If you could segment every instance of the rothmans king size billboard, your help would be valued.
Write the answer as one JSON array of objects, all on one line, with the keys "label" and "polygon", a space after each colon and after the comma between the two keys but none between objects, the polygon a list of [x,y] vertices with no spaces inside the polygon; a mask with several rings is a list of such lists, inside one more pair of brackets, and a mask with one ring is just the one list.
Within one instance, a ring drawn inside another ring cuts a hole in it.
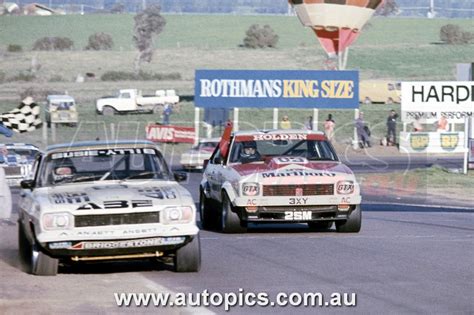
[{"label": "rothmans king size billboard", "polygon": [[264,108],[329,108],[350,109],[359,108],[359,76],[357,71],[315,71],[293,70],[195,70],[195,95],[194,99],[196,106],[208,108],[228,108],[241,107]]}]

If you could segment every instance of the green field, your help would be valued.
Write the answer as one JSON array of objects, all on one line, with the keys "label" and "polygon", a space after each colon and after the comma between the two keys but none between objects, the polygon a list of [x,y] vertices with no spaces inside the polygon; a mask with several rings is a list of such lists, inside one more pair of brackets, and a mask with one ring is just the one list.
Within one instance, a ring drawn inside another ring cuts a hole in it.
[{"label": "green field", "polygon": [[[67,92],[78,100],[82,125],[79,131],[64,126],[59,129],[57,142],[67,141],[72,137],[88,139],[98,136],[105,137],[102,126],[106,126],[109,133],[111,122],[125,138],[136,135],[137,123],[142,136],[146,122],[161,120],[151,115],[133,115],[108,118],[97,116],[93,105],[96,98],[110,94],[121,88],[137,88],[148,92],[163,88],[175,88],[180,95],[194,94],[194,69],[323,69],[326,56],[312,31],[303,27],[295,16],[210,16],[166,15],[167,25],[155,42],[157,49],[152,62],[143,66],[144,71],[156,73],[179,73],[182,79],[174,81],[142,81],[102,82],[99,76],[110,70],[132,71],[136,52],[132,44],[133,15],[71,15],[45,17],[23,16],[0,16],[0,113],[9,110],[18,104],[21,93],[28,89],[33,90],[38,101],[43,101],[48,94]],[[474,23],[470,20],[374,18],[355,44],[350,49],[348,68],[359,70],[361,79],[382,78],[397,80],[454,80],[456,63],[474,62],[474,45],[451,46],[439,44],[439,30],[441,26],[450,23],[460,25],[463,29],[474,32]],[[239,47],[249,26],[255,24],[269,24],[280,37],[277,49],[252,50]],[[75,42],[74,51],[56,52],[33,52],[31,48],[35,40],[45,36],[67,36]],[[385,132],[385,119],[390,108],[400,110],[399,105],[363,105],[362,109],[374,132],[375,138],[383,136]],[[336,111],[320,110],[320,120],[324,120],[329,112],[333,113],[339,128],[336,133],[337,140],[343,144],[351,141],[354,111]],[[272,110],[257,111],[243,108],[240,112],[241,129],[271,127]],[[114,51],[82,51],[89,36],[96,32],[106,32],[112,35],[115,44]],[[186,125],[193,124],[194,105],[190,103],[181,103],[181,112],[173,114],[171,121]],[[280,110],[281,114],[287,114],[297,127],[313,110]],[[13,79],[21,73],[29,74],[33,58],[39,66],[34,80],[27,82]],[[11,140],[38,143],[41,139],[41,131],[24,135],[17,135]],[[75,78],[88,72],[96,77],[83,83],[75,83]],[[9,44],[20,44],[24,52],[10,53],[5,50]]]}]

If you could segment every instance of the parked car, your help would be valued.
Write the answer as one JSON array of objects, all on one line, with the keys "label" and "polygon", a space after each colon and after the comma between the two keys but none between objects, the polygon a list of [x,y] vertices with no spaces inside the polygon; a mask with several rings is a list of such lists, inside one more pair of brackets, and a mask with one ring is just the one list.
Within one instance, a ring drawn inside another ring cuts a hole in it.
[{"label": "parked car", "polygon": [[47,95],[46,116],[46,121],[49,127],[52,123],[57,124],[67,124],[71,126],[76,126],[79,120],[76,105],[74,98],[68,95]]},{"label": "parked car", "polygon": [[179,102],[179,96],[177,95],[175,90],[157,90],[154,95],[142,95],[140,90],[135,89],[124,89],[119,91],[118,95],[114,96],[107,96],[96,100],[96,109],[98,114],[109,116],[116,114],[135,113],[160,113],[165,104],[174,105]]},{"label": "parked car", "polygon": [[372,103],[387,103],[385,104],[400,103],[401,101],[401,83],[399,82],[378,80],[371,80],[367,81],[361,81],[359,85],[359,99],[361,103],[369,104]]},{"label": "parked car", "polygon": [[180,159],[180,163],[184,169],[202,169],[205,160],[210,158],[211,154],[215,149],[219,142],[220,138],[209,138],[205,139],[201,139],[198,144],[188,151],[182,154]]},{"label": "parked car", "polygon": [[36,156],[40,152],[39,148],[31,144],[17,143],[11,143],[9,144],[0,144],[0,167],[4,170],[6,181],[9,186],[20,186],[20,182],[25,179],[27,179],[31,172],[32,166]]},{"label": "parked car", "polygon": [[270,223],[307,223],[311,229],[328,229],[335,223],[337,232],[358,232],[361,226],[360,189],[355,177],[351,170],[339,160],[331,144],[323,133],[309,130],[275,130],[271,131],[239,131],[227,137],[225,131],[220,144],[213,153],[205,168],[200,186],[200,210],[202,226],[206,229],[217,229],[226,233],[234,233],[245,232],[249,223],[261,224]]},{"label": "parked car", "polygon": [[146,141],[121,141],[112,143],[102,142],[86,142],[53,146],[37,158],[34,165],[34,178],[20,183],[23,189],[19,203],[19,251],[23,262],[28,265],[31,273],[37,275],[57,275],[59,263],[72,264],[76,262],[156,258],[164,256],[172,257],[176,272],[197,272],[201,263],[199,231],[195,221],[196,211],[192,195],[176,181],[187,179],[185,173],[171,173],[162,155],[153,143]]}]

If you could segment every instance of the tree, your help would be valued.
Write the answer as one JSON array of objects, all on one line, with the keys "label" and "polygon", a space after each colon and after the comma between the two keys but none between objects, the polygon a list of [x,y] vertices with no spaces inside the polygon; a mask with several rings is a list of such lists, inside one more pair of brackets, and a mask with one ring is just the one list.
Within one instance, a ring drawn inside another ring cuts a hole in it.
[{"label": "tree", "polygon": [[135,23],[133,40],[139,52],[135,59],[134,66],[135,71],[138,73],[142,62],[151,62],[153,55],[153,41],[154,37],[162,32],[166,23],[166,19],[160,15],[161,8],[157,5],[153,5],[138,13],[134,18]]},{"label": "tree", "polygon": [[279,38],[272,28],[268,25],[261,26],[257,24],[253,24],[246,32],[246,36],[243,41],[243,46],[249,48],[275,48]]},{"label": "tree", "polygon": [[474,39],[474,33],[462,30],[460,26],[451,24],[448,24],[441,27],[440,32],[440,40],[447,44],[456,45],[463,44],[467,44],[471,43]]}]

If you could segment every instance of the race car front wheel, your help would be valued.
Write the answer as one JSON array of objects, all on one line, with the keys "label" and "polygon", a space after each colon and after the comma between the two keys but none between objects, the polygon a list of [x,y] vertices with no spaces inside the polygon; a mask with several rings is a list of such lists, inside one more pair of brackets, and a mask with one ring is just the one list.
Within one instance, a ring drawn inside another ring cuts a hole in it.
[{"label": "race car front wheel", "polygon": [[221,228],[222,233],[245,233],[248,229],[242,225],[240,219],[236,213],[232,211],[232,206],[228,196],[224,193],[222,200]]},{"label": "race car front wheel", "polygon": [[211,207],[212,205],[212,201],[206,197],[203,191],[201,191],[200,194],[200,204],[199,208],[200,212],[201,227],[205,230],[210,230],[216,228],[217,223],[216,216],[218,215],[213,215]]},{"label": "race car front wheel", "polygon": [[350,213],[347,220],[343,221],[336,221],[336,228],[337,232],[348,233],[356,233],[360,231],[361,227],[361,221],[362,219],[360,205],[357,205],[355,209]]},{"label": "race car front wheel", "polygon": [[182,247],[176,250],[174,258],[174,267],[176,272],[197,272],[200,270],[201,262],[200,237],[198,233],[191,241]]},{"label": "race car front wheel", "polygon": [[58,259],[52,258],[40,251],[36,243],[31,245],[25,234],[22,223],[19,222],[19,230],[18,236],[20,257],[22,261],[26,266],[27,271],[32,274],[42,276],[55,276],[58,271]]}]

